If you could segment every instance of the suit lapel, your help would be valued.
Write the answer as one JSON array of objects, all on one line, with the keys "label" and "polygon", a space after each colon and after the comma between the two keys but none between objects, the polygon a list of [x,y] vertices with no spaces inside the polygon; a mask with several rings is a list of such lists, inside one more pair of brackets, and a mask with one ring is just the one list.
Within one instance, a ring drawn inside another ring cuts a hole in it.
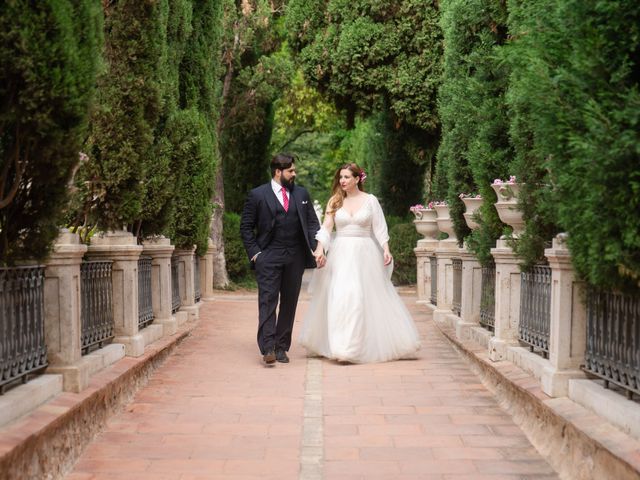
[{"label": "suit lapel", "polygon": [[294,201],[296,206],[297,213],[302,225],[304,231],[306,232],[307,227],[306,224],[306,218],[303,216],[302,211],[302,206],[301,201],[294,192],[295,192],[295,187],[290,193],[290,200]]},{"label": "suit lapel", "polygon": [[272,219],[276,217],[278,199],[277,198],[271,187],[271,183],[265,184],[265,190],[264,194],[265,200],[267,204],[272,215]]}]

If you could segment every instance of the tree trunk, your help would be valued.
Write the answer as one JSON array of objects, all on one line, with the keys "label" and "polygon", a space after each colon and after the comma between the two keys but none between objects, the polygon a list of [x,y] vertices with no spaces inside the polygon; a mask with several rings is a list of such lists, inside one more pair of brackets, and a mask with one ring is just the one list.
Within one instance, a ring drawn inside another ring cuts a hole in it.
[{"label": "tree trunk", "polygon": [[229,284],[229,280],[226,268],[226,262],[224,252],[223,227],[224,205],[224,190],[222,162],[220,161],[216,167],[215,178],[215,189],[214,196],[212,200],[214,207],[210,225],[210,237],[214,243],[215,249],[213,260],[213,273],[214,277],[213,282],[215,288],[226,288]]},{"label": "tree trunk", "polygon": [[[226,267],[223,232],[224,200],[224,186],[223,175],[222,154],[215,171],[215,188],[212,200],[214,207],[210,225],[210,237],[214,243],[215,249],[213,261],[214,287],[219,288],[226,288],[229,284],[228,274]],[[226,61],[227,70],[224,77],[221,99],[220,115],[216,126],[218,139],[221,138],[225,115],[225,107],[227,98],[229,93],[234,71],[233,66],[233,52],[227,52],[222,56]],[[238,44],[238,35],[236,34],[234,40],[234,51]]]}]

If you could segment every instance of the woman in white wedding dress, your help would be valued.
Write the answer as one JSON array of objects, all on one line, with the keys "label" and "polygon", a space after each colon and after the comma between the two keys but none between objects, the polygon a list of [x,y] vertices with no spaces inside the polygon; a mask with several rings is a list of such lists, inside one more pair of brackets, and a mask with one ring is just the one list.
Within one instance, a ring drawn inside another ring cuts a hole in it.
[{"label": "woman in white wedding dress", "polygon": [[[364,172],[352,162],[338,169],[333,182],[333,194],[328,203],[323,224],[317,235],[318,249],[316,253],[327,252],[326,266],[315,270],[310,286],[312,300],[302,326],[300,341],[310,354],[346,362],[357,363],[381,362],[404,358],[415,358],[420,347],[419,334],[409,313],[390,280],[392,260],[388,245],[389,237],[383,213],[376,197],[363,191]],[[330,240],[334,224],[336,228],[335,238]]]}]

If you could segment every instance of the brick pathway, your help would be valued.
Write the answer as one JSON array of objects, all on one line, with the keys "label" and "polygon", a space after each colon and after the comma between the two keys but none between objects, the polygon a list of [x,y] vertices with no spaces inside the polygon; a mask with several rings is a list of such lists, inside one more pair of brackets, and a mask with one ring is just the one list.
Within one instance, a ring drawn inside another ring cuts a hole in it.
[{"label": "brick pathway", "polygon": [[[290,365],[263,366],[255,342],[257,304],[255,296],[226,293],[202,307],[199,326],[156,373],[123,412],[111,419],[103,433],[89,445],[67,480],[123,480],[306,479],[491,480],[557,479],[549,465],[540,457],[517,426],[435,328],[425,308],[415,305],[415,296],[406,290],[403,295],[424,338],[419,360],[370,365],[344,365],[321,359],[307,359],[302,348],[293,344]],[[300,302],[298,323],[308,304],[305,297]],[[294,335],[301,329],[297,322]]]}]

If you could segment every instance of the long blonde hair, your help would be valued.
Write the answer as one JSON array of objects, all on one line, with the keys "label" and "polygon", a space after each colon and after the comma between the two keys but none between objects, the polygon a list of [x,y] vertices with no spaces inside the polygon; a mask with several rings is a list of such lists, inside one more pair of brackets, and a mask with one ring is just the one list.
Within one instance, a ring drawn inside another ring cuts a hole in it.
[{"label": "long blonde hair", "polygon": [[348,163],[339,167],[335,173],[332,185],[332,195],[328,202],[326,214],[333,215],[339,209],[342,207],[344,198],[347,196],[340,186],[340,172],[345,169],[350,171],[354,177],[358,179],[357,187],[360,191],[364,191],[364,187],[363,185],[365,176],[364,174],[364,170],[359,167],[356,163]]}]

